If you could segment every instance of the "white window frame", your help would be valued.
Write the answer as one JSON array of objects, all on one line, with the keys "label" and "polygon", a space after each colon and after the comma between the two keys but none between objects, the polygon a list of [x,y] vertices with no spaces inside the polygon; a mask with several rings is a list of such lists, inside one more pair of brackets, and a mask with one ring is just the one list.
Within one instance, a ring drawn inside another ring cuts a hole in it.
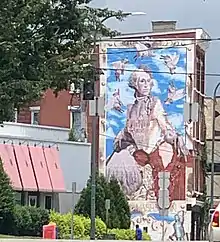
[{"label": "white window frame", "polygon": [[34,123],[34,114],[37,113],[39,114],[40,112],[40,106],[33,106],[35,107],[30,107],[29,109],[31,113],[31,124],[34,125],[38,125]]},{"label": "white window frame", "polygon": [[[81,107],[79,106],[68,106],[68,110],[70,111],[70,129],[73,128],[73,115],[72,117],[73,113],[80,113],[82,116]],[[81,125],[82,127],[82,124]]]},{"label": "white window frame", "polygon": [[[73,117],[74,113],[79,113],[80,115],[80,129],[78,130],[79,134],[82,128],[82,111],[80,106],[68,106],[68,110],[70,110],[70,129],[74,128],[73,127]],[[77,130],[76,131],[77,133]]]},{"label": "white window frame", "polygon": [[28,206],[31,206],[31,202],[30,204],[31,199],[34,199],[35,201],[35,205],[31,207],[37,207],[37,196],[35,195],[29,195],[28,198]]},{"label": "white window frame", "polygon": [[18,121],[18,111],[16,107],[14,110],[14,122],[17,123]]}]

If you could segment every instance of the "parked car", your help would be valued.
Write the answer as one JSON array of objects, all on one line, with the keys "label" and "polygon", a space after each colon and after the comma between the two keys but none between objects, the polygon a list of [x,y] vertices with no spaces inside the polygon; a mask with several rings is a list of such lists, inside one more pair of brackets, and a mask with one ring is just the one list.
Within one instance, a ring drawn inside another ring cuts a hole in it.
[{"label": "parked car", "polygon": [[209,237],[210,241],[220,241],[220,204],[214,209],[210,209],[210,218],[211,216],[209,227]]}]

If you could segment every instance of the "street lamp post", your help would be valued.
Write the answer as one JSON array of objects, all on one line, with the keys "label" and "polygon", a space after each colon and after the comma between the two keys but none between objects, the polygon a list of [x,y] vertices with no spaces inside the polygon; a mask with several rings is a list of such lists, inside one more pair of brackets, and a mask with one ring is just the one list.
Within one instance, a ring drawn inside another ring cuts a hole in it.
[{"label": "street lamp post", "polygon": [[[95,114],[92,119],[92,130],[91,159],[91,219],[90,238],[91,240],[95,240],[95,221],[96,213],[95,215],[96,201],[96,159],[97,149],[96,140],[98,121],[99,117],[98,108],[98,94],[96,86],[95,87],[94,91],[95,101]],[[98,27],[95,31],[94,35],[93,50],[93,54],[96,54],[97,40],[97,36],[99,29]],[[130,16],[144,15],[147,13],[141,12],[132,12],[130,13],[123,13],[123,17]],[[101,23],[103,23],[107,20],[111,18],[117,18],[117,15],[112,15],[102,19]],[[94,84],[95,82],[97,80],[94,80]]]},{"label": "street lamp post", "polygon": [[213,116],[212,121],[212,139],[211,156],[211,186],[210,197],[210,201],[211,209],[213,209],[214,205],[214,167],[215,159],[214,161],[215,147],[215,113],[216,101],[217,91],[220,85],[220,81],[216,86],[214,90],[213,98],[213,102],[212,115]]}]

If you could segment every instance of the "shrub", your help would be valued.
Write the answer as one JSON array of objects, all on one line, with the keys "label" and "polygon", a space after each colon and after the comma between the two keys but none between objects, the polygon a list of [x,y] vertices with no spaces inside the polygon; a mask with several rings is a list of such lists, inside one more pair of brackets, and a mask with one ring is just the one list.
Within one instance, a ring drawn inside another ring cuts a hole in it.
[{"label": "shrub", "polygon": [[96,235],[97,239],[101,239],[103,235],[104,234],[105,234],[107,229],[106,225],[100,218],[96,218]]},{"label": "shrub", "polygon": [[49,220],[49,214],[47,210],[40,208],[25,206],[16,205],[14,211],[14,221],[15,233],[20,236],[38,236],[38,237],[42,235],[42,231],[43,225],[48,224]]},{"label": "shrub", "polygon": [[91,222],[89,217],[80,216],[81,218],[82,224],[83,222],[84,230],[84,236],[82,236],[82,239],[89,240],[90,236],[90,226]]},{"label": "shrub", "polygon": [[[135,230],[127,229],[112,229],[107,231],[109,232],[107,233],[114,234],[115,234],[116,240],[135,240]],[[147,240],[150,241],[151,239],[149,235],[145,232],[143,232],[143,240]]]},{"label": "shrub", "polygon": [[[61,239],[68,239],[70,238],[71,230],[71,221],[72,217],[71,213],[63,214],[58,213],[53,211],[51,211],[50,216],[50,222],[54,222],[57,225]],[[74,215],[74,238],[83,239],[89,239],[90,233],[90,218],[76,215]],[[99,240],[106,231],[106,226],[104,222],[99,218],[97,218],[96,221],[96,236]]]},{"label": "shrub", "polygon": [[49,214],[48,210],[41,208],[32,207],[28,207],[28,210],[30,214],[32,222],[31,223],[31,227],[29,229],[29,236],[38,236],[38,237],[42,236],[42,231],[43,225],[45,225],[49,223]]},{"label": "shrub", "polygon": [[[50,214],[50,222],[52,222],[56,223],[57,226],[59,231],[59,235],[61,239],[69,239],[71,234],[71,223],[72,217],[71,213],[63,214],[58,213],[53,211],[51,211]],[[74,238],[79,238],[84,235],[85,230],[82,218],[81,217],[81,216],[74,215],[74,219],[73,228]]]},{"label": "shrub", "polygon": [[[62,239],[68,239],[70,238],[71,228],[71,213],[63,214],[58,213],[51,210],[50,215],[50,222],[55,222],[58,227],[61,240]],[[82,239],[89,240],[90,234],[90,219],[91,218],[82,216],[74,215],[74,238],[77,239]],[[112,230],[108,230],[108,234],[115,234],[117,240],[135,240],[135,231],[130,229],[110,229]],[[102,239],[103,237],[106,233],[106,226],[104,222],[99,218],[96,218],[96,239]],[[151,240],[149,235],[147,233],[143,232],[143,240]]]},{"label": "shrub", "polygon": [[143,240],[151,241],[151,238],[149,234],[145,232],[143,232]]},{"label": "shrub", "polygon": [[14,212],[14,216],[15,230],[16,234],[19,235],[24,236],[29,235],[29,231],[28,230],[32,225],[32,221],[31,216],[29,211],[26,206],[21,206],[17,205],[15,208]]}]

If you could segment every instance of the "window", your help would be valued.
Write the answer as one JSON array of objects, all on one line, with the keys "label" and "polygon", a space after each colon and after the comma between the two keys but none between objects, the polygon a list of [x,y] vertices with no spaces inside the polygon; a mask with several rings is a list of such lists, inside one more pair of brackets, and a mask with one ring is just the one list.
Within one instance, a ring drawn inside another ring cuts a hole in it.
[{"label": "window", "polygon": [[77,133],[79,133],[81,129],[81,112],[72,112],[72,126],[76,132]]},{"label": "window", "polygon": [[30,206],[37,207],[37,196],[28,196],[28,205]]},{"label": "window", "polygon": [[21,193],[19,192],[15,192],[15,200],[17,204],[21,205]]},{"label": "window", "polygon": [[31,115],[31,124],[36,125],[40,124],[39,123],[40,108],[40,106],[35,106],[37,107],[30,107]]},{"label": "window", "polygon": [[74,131],[76,136],[80,139],[81,139],[82,128],[81,121],[81,111],[80,107],[73,106],[72,108],[71,106],[70,121],[70,129],[71,127]]},{"label": "window", "polygon": [[45,197],[45,209],[49,209],[48,210],[52,209],[52,196],[48,196],[50,195],[46,196]]},{"label": "window", "polygon": [[18,121],[18,111],[16,107],[14,110],[14,122],[17,123]]}]

